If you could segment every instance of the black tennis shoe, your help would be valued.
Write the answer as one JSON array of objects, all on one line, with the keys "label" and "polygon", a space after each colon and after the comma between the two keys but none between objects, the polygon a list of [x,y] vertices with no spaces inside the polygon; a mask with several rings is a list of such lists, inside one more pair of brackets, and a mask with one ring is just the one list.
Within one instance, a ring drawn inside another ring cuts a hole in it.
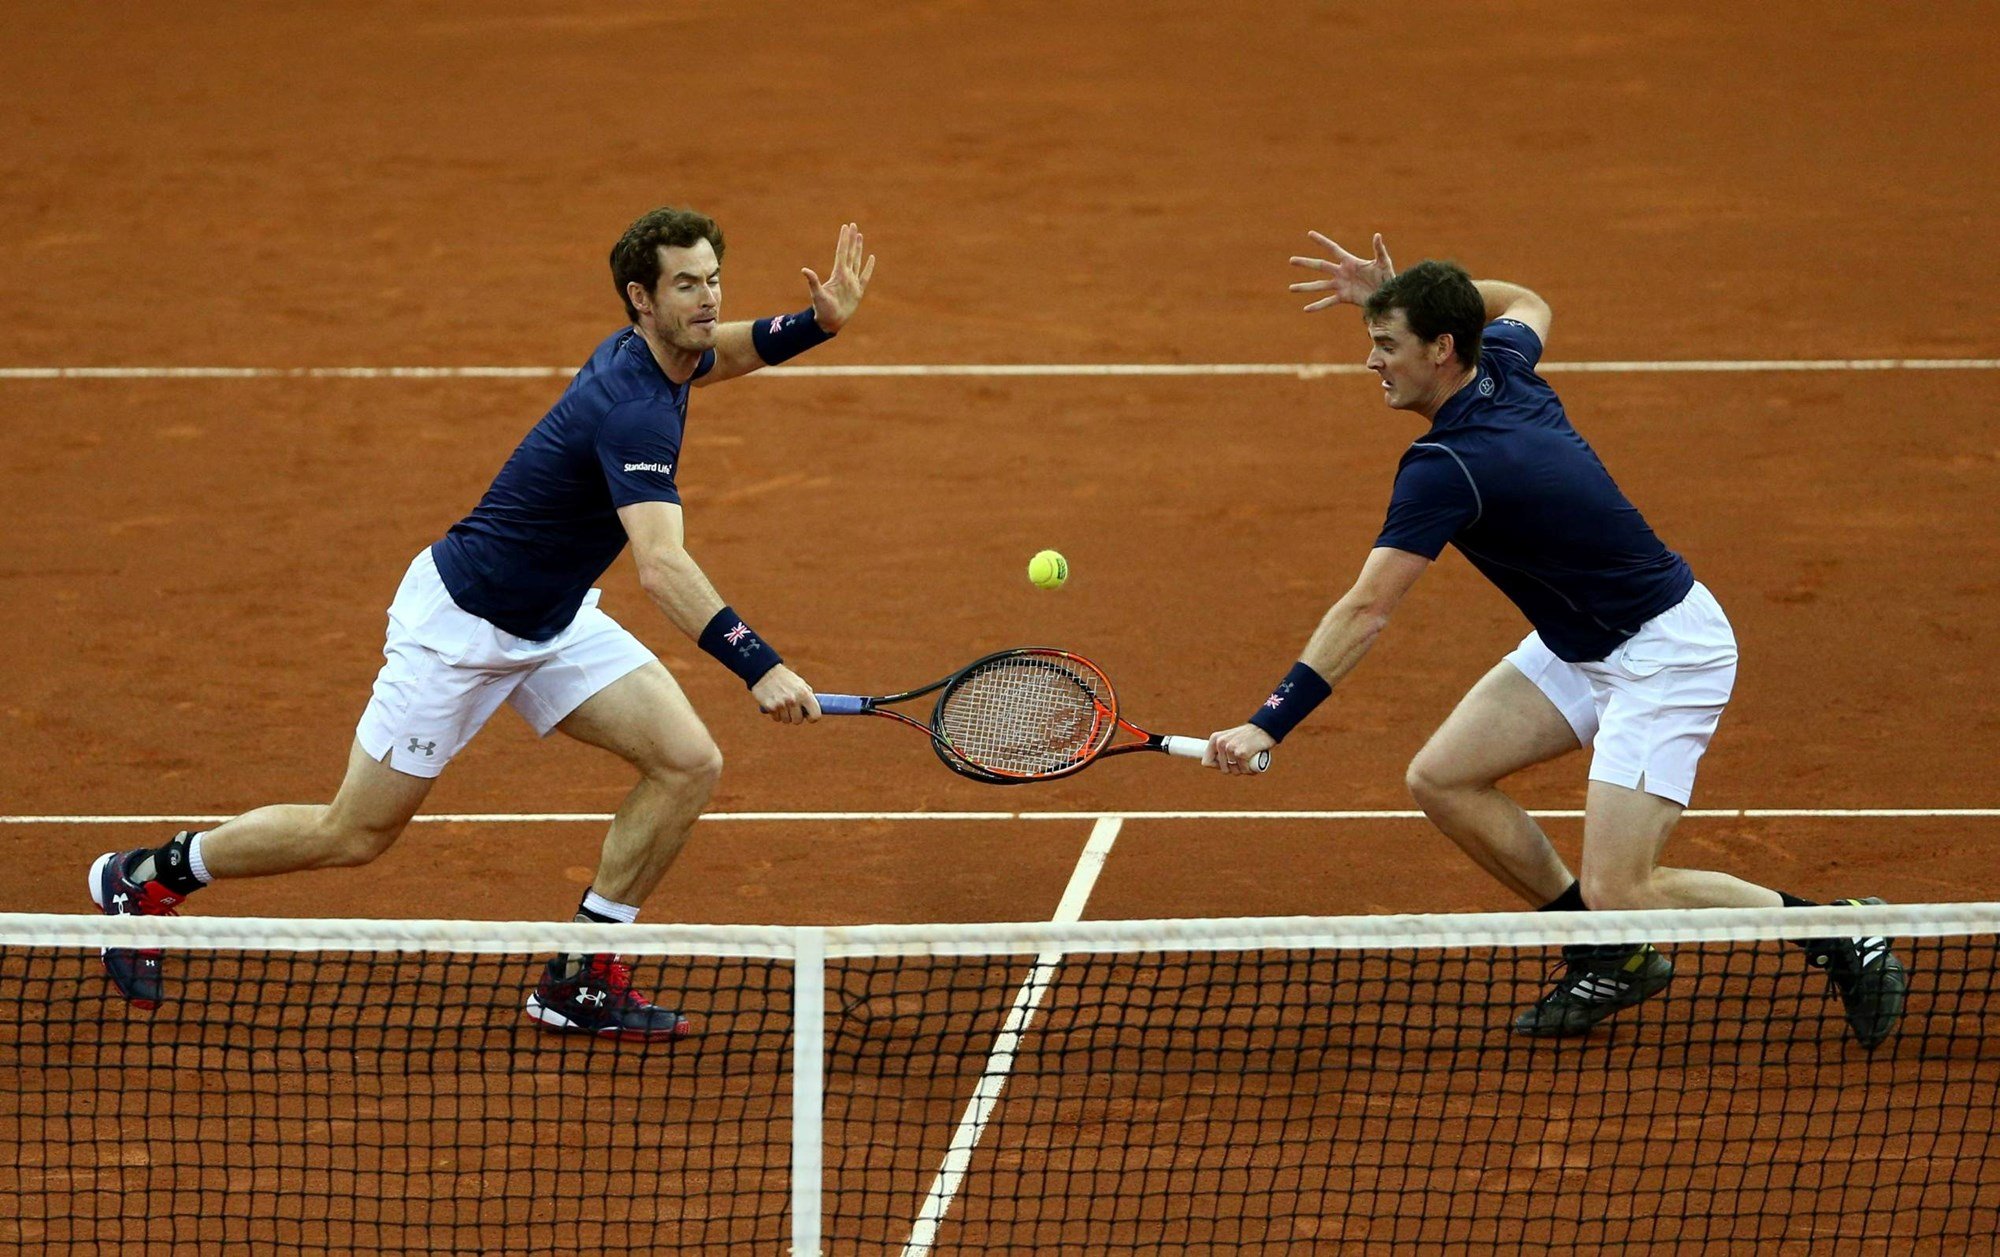
[{"label": "black tennis shoe", "polygon": [[591,955],[572,973],[565,973],[571,962],[561,958],[551,961],[535,991],[527,998],[526,1015],[549,1029],[560,1032],[589,1034],[608,1038],[651,1041],[679,1039],[692,1032],[691,1022],[684,1014],[656,1005],[631,987],[630,967],[614,955]]},{"label": "black tennis shoe", "polygon": [[1564,973],[1540,1000],[1521,1011],[1512,1025],[1517,1033],[1541,1037],[1566,1037],[1586,1034],[1602,1020],[1659,992],[1670,983],[1674,972],[1672,963],[1649,944],[1632,945],[1571,945],[1563,948]]},{"label": "black tennis shoe", "polygon": [[[92,900],[107,915],[174,915],[183,898],[157,881],[135,882],[126,873],[135,859],[151,852],[145,849],[101,854],[93,864],[88,878]],[[162,997],[161,949],[104,948],[101,952],[105,969],[118,990],[136,1007],[143,1010],[156,1009]]]},{"label": "black tennis shoe", "polygon": [[[1841,998],[1850,1030],[1864,1049],[1872,1050],[1893,1034],[1903,1011],[1908,984],[1907,968],[1892,954],[1887,939],[1876,935],[1847,938],[1807,940],[1804,945],[1810,963],[1824,972],[1832,992]],[[1877,905],[1885,901],[1877,897],[1839,899],[1834,903],[1843,906]]]}]

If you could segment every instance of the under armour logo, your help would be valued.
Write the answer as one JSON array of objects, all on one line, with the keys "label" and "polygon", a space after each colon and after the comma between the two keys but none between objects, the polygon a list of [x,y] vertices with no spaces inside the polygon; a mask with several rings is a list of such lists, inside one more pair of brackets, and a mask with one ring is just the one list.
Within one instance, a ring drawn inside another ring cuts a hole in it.
[{"label": "under armour logo", "polygon": [[113,896],[113,903],[122,908],[128,901],[128,895],[124,892],[120,892]]},{"label": "under armour logo", "polygon": [[587,988],[579,991],[577,999],[581,1003],[596,1005],[602,1005],[606,998],[606,992],[601,990],[592,990]]},{"label": "under armour logo", "polygon": [[431,757],[434,753],[436,744],[435,740],[428,742],[421,742],[413,735],[410,739],[409,753],[414,754],[420,752],[427,757]]}]

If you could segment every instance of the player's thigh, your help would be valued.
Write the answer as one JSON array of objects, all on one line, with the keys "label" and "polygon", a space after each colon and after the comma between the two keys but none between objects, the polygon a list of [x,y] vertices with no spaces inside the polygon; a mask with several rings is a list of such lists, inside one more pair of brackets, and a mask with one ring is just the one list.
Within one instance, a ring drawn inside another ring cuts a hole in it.
[{"label": "player's thigh", "polygon": [[1642,790],[1595,779],[1588,783],[1581,868],[1585,900],[1599,907],[1607,889],[1632,886],[1644,881],[1659,866],[1662,852],[1684,809],[1676,801]]},{"label": "player's thigh", "polygon": [[[1569,716],[1547,692],[1511,661],[1503,661],[1490,670],[1464,697],[1410,764],[1412,786],[1486,786],[1522,769],[1580,748],[1591,729],[1578,730],[1573,702]],[[1582,704],[1588,710],[1588,681],[1582,682]]]},{"label": "player's thigh", "polygon": [[656,659],[629,672],[587,698],[555,726],[563,734],[617,755],[641,770],[715,774],[721,770],[721,753],[673,676]]},{"label": "player's thigh", "polygon": [[401,832],[422,805],[436,780],[435,776],[419,776],[397,770],[373,758],[358,739],[352,744],[347,770],[330,809],[330,823],[344,831],[393,836]]}]

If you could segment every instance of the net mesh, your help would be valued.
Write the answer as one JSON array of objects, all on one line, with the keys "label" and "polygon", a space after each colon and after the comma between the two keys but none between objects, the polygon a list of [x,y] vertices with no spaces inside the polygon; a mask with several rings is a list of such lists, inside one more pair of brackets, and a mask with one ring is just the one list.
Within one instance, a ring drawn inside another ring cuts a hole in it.
[{"label": "net mesh", "polygon": [[[1912,976],[1899,1032],[1871,1052],[1856,1043],[1826,982],[1780,934],[1799,929],[1780,913],[1607,914],[1582,924],[1510,917],[1127,923],[1037,930],[963,926],[811,931],[824,960],[824,1091],[807,1105],[825,1165],[805,1170],[827,1253],[1968,1252],[2000,1232],[2000,1162],[1991,1131],[2000,1096],[2000,1040],[1992,1000],[2000,906],[1873,911]],[[50,1253],[784,1251],[796,1235],[790,931],[766,931],[755,956],[731,932],[610,927],[643,985],[694,1015],[699,1034],[675,1044],[622,1044],[548,1034],[520,1015],[542,954],[563,927],[401,925],[393,936],[366,922],[278,949],[266,935],[306,924],[232,922],[203,949],[190,944],[226,923],[69,921],[63,941],[18,925],[1,951],[0,1250]],[[1611,940],[1632,930],[1658,939],[1678,970],[1666,991],[1577,1038],[1529,1039],[1510,1026],[1555,970],[1553,942]],[[169,999],[152,1015],[133,1012],[106,986],[86,929],[167,931]]]},{"label": "net mesh", "polygon": [[1103,675],[1090,666],[1057,653],[1009,655],[975,668],[956,680],[940,699],[935,727],[953,750],[969,763],[985,771],[1022,776],[1039,776],[1069,768],[1096,751],[1114,729],[1113,698]]}]

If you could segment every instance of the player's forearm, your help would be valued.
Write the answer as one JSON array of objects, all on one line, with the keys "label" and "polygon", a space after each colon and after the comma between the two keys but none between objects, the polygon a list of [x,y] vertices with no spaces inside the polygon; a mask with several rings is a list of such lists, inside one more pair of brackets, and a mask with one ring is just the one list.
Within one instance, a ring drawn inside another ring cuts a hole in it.
[{"label": "player's forearm", "polygon": [[1344,597],[1328,610],[1300,657],[1301,661],[1318,673],[1330,687],[1338,685],[1358,664],[1377,640],[1389,620],[1388,614],[1361,600]]},{"label": "player's forearm", "polygon": [[1540,308],[1546,308],[1546,303],[1533,291],[1522,286],[1498,280],[1477,280],[1473,282],[1484,302],[1484,317],[1487,322],[1508,316],[1510,312],[1528,304]]},{"label": "player's forearm", "polygon": [[673,550],[640,557],[638,561],[639,578],[643,589],[666,618],[691,639],[699,640],[706,626],[726,604],[686,550]]},{"label": "player's forearm", "polygon": [[716,361],[707,379],[711,381],[738,377],[768,366],[780,364],[830,339],[833,333],[822,330],[813,309],[771,318],[722,324],[717,327],[714,348]]}]

